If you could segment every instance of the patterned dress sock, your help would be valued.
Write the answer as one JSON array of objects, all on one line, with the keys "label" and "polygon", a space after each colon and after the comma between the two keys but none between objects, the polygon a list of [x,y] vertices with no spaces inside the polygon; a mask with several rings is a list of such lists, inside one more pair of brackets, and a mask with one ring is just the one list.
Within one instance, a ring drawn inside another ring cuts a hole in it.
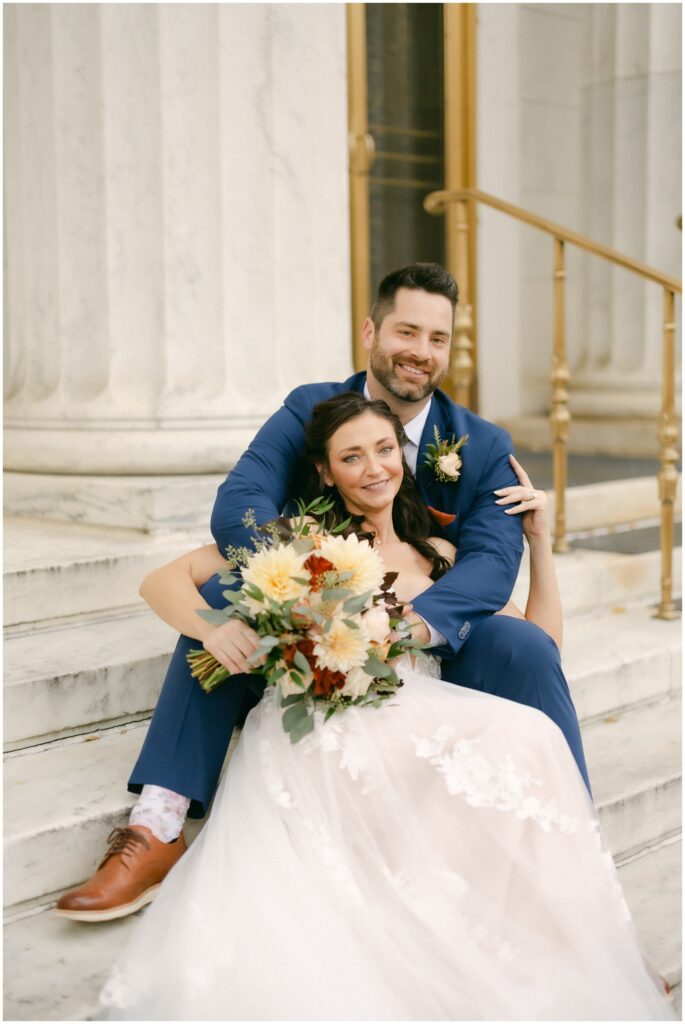
[{"label": "patterned dress sock", "polygon": [[181,832],[191,800],[186,797],[167,789],[154,785],[144,785],[141,793],[130,814],[129,825],[138,825],[148,827],[160,841],[167,843],[176,841]]}]

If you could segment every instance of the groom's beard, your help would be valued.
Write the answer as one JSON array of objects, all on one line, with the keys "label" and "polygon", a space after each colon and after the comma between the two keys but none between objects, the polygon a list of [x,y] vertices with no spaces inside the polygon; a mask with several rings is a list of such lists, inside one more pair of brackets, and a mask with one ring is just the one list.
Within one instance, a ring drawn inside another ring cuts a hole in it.
[{"label": "groom's beard", "polygon": [[[414,383],[398,377],[395,368],[396,362],[402,362],[411,365],[407,360],[394,360],[383,353],[374,344],[370,354],[369,365],[377,381],[391,394],[402,401],[417,402],[432,394],[445,378],[447,374],[447,369],[435,372],[432,376],[429,370],[427,378],[423,381]],[[419,365],[418,369],[425,369]]]}]

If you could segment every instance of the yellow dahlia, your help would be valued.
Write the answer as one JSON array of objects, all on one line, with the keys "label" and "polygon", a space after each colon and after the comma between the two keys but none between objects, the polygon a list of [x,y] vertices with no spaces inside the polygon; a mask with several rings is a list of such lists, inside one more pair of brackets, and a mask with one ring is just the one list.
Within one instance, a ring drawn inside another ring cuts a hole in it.
[{"label": "yellow dahlia", "polygon": [[366,630],[362,623],[358,629],[350,628],[342,619],[334,618],[328,632],[320,635],[317,639],[314,650],[320,667],[346,673],[355,668],[361,668],[367,660],[368,652],[369,638]]},{"label": "yellow dahlia", "polygon": [[370,590],[375,591],[379,589],[386,571],[380,555],[372,548],[367,540],[361,540],[354,534],[344,537],[328,535],[324,538],[318,554],[327,559],[334,565],[337,572],[352,572],[352,577],[343,584],[357,594],[362,594]]},{"label": "yellow dahlia", "polygon": [[[248,565],[243,571],[243,580],[257,586],[265,596],[271,598],[281,604],[288,600],[301,597],[308,592],[308,587],[296,581],[293,576],[305,579],[309,576],[303,566],[307,554],[299,554],[289,545],[279,545],[257,553],[250,558]],[[251,598],[244,598],[245,603],[253,613],[258,613],[264,608],[264,604]]]}]

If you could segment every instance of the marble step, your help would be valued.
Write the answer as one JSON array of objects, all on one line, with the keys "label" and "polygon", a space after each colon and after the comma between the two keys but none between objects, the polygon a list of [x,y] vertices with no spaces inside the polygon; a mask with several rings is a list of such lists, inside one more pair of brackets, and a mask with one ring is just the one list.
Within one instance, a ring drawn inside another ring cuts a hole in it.
[{"label": "marble step", "polygon": [[6,511],[11,515],[99,526],[140,530],[150,533],[192,530],[206,530],[218,488],[225,478],[225,474],[212,474],[137,476],[78,476],[5,472],[3,500]]},{"label": "marble step", "polygon": [[120,721],[145,715],[154,707],[177,637],[173,630],[146,607],[135,607],[107,617],[82,621],[64,620],[47,628],[8,637],[5,642],[4,677],[4,741],[6,750],[93,729],[109,721]]},{"label": "marble step", "polygon": [[[126,782],[145,735],[145,722],[62,741],[8,755],[5,760],[5,906],[21,903],[68,887],[88,876],[100,859],[108,830],[123,822],[134,797],[126,792]],[[616,857],[676,832],[680,826],[680,701],[675,697],[660,703],[589,724],[584,731],[584,741],[595,798],[610,848]]]},{"label": "marble step", "polygon": [[682,835],[618,866],[620,881],[645,951],[650,961],[670,983],[676,1012],[681,1013],[682,984]]},{"label": "marble step", "polygon": [[147,723],[64,741],[7,758],[5,764],[4,836],[4,905],[21,902],[70,885],[79,877],[86,877],[96,865],[109,829],[122,823],[127,808],[136,798],[126,792],[126,782],[145,735]]},{"label": "marble step", "polygon": [[654,620],[651,608],[639,607],[631,609],[617,608],[607,614],[570,619],[565,623],[562,662],[579,719],[583,723],[605,716],[618,714],[632,706],[652,702],[679,691],[682,685],[682,624],[680,620],[670,621]]},{"label": "marble step", "polygon": [[[658,519],[660,515],[660,508],[657,476],[633,477],[569,487],[566,493],[566,529],[570,533],[605,527],[611,527],[643,520]],[[554,491],[548,490],[549,514],[553,522],[556,502]],[[680,478],[676,503],[676,513],[680,515]]]},{"label": "marble step", "polygon": [[[649,602],[656,607],[661,595],[661,557],[659,549],[638,554],[627,554],[586,549],[575,549],[563,555],[555,555],[555,565],[565,619],[597,610],[602,614],[612,608]],[[526,604],[529,586],[529,553],[526,545],[512,599],[523,611]],[[676,547],[673,558],[673,592],[678,596],[681,592],[682,570],[682,551]]]},{"label": "marble step", "polygon": [[40,622],[58,617],[86,614],[137,603],[139,586],[147,572],[193,547],[211,540],[208,529],[199,534],[179,533],[153,537],[129,530],[104,529],[90,526],[56,523],[13,517],[5,517],[4,605],[6,626]]},{"label": "marble step", "polygon": [[[29,916],[12,921],[4,927],[5,967],[4,1017],[11,1020],[87,1020],[96,1012],[98,995],[113,963],[122,952],[147,908],[129,917],[95,926],[63,920],[44,908]],[[619,867],[619,876],[642,945],[649,960],[668,980],[673,988],[672,999],[676,1013],[681,1011],[681,935],[680,912],[681,844],[679,840],[651,851],[640,859]]]},{"label": "marble step", "polygon": [[582,731],[584,747],[594,799],[608,846],[615,857],[624,857],[659,839],[680,832],[682,825],[681,793],[682,789],[682,703],[680,694],[675,693],[659,702],[630,710],[621,715],[611,715],[589,724]]},{"label": "marble step", "polygon": [[[81,525],[52,523],[8,517],[5,522],[4,606],[6,626],[26,628],[59,617],[85,615],[139,603],[138,587],[147,572],[193,547],[211,541],[208,533],[150,536],[126,530],[108,530]],[[589,550],[575,550],[556,559],[565,615],[581,614],[595,608],[647,600],[657,601],[660,593],[660,555],[657,550],[631,555]],[[528,556],[526,551],[513,598],[525,608],[528,586]],[[674,590],[680,592],[680,549],[674,556]]]},{"label": "marble step", "polygon": [[[5,643],[4,710],[5,751],[92,730],[109,721],[121,722],[143,716],[154,707],[177,635],[147,609],[129,609],[114,617],[81,621],[65,620],[41,630],[8,637]],[[681,634],[680,623],[655,621],[649,609],[639,608],[596,617],[572,618],[566,623],[563,662],[580,721],[661,697],[680,684]]]}]

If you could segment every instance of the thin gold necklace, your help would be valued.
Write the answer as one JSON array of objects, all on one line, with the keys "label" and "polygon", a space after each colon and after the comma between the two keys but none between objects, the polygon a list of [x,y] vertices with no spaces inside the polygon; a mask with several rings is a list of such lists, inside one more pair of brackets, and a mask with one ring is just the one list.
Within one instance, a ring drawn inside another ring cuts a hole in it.
[{"label": "thin gold necklace", "polygon": [[385,541],[380,539],[377,534],[374,534],[374,546],[380,546],[387,545],[395,542],[399,539],[396,537]]}]

